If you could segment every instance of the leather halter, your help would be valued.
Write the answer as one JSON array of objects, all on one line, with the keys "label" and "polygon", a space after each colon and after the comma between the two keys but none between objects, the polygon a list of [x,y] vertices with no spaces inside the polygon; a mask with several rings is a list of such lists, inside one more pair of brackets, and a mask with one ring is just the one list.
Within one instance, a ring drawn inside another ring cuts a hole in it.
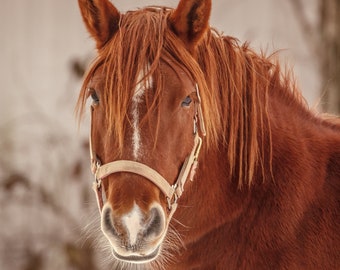
[{"label": "leather halter", "polygon": [[[196,85],[196,92],[198,100],[195,104],[194,129],[194,145],[192,150],[185,160],[175,184],[171,185],[165,179],[163,176],[153,169],[144,164],[135,161],[127,160],[119,160],[103,164],[102,165],[92,147],[92,140],[91,136],[92,132],[90,131],[89,142],[91,161],[91,170],[95,177],[95,180],[93,184],[93,189],[96,195],[99,210],[101,213],[104,203],[105,194],[102,183],[102,180],[109,175],[119,172],[124,172],[133,173],[142,176],[157,186],[163,193],[168,201],[169,221],[177,207],[177,201],[181,196],[184,190],[184,186],[188,178],[192,181],[198,164],[198,157],[202,143],[202,139],[198,134],[198,130],[197,126],[199,125],[202,135],[205,136],[206,134],[204,122],[201,105],[201,101],[197,84]],[[91,122],[92,120],[92,109],[91,111]]]}]

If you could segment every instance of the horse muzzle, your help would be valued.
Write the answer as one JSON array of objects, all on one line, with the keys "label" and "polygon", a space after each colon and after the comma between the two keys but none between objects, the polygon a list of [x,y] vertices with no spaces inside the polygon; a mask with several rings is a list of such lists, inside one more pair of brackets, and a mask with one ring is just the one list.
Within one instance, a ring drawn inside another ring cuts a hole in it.
[{"label": "horse muzzle", "polygon": [[166,233],[167,229],[164,211],[160,205],[155,204],[151,206],[148,213],[144,213],[136,203],[129,212],[119,215],[113,211],[109,203],[106,203],[103,208],[101,219],[101,227],[104,234],[111,244],[112,252],[113,256],[120,261],[132,263],[146,263],[156,259],[160,252],[161,248],[161,244]]}]

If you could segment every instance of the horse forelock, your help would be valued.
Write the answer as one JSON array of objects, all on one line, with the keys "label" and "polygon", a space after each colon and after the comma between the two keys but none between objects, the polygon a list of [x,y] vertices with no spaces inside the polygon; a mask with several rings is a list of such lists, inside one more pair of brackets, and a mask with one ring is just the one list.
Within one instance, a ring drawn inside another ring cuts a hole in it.
[{"label": "horse forelock", "polygon": [[[117,150],[122,150],[125,130],[127,125],[133,125],[133,120],[129,114],[129,110],[134,96],[136,87],[142,86],[147,90],[150,88],[150,83],[152,83],[152,91],[145,91],[145,95],[152,95],[151,99],[145,97],[146,104],[146,113],[139,123],[142,125],[147,122],[149,115],[158,109],[159,99],[163,93],[164,83],[168,78],[163,78],[159,68],[161,61],[165,62],[170,65],[183,68],[189,76],[203,88],[206,89],[204,77],[202,72],[194,59],[181,42],[168,26],[168,17],[171,11],[170,9],[154,8],[147,8],[145,9],[126,13],[121,17],[119,30],[106,45],[99,51],[96,59],[90,68],[85,78],[78,102],[78,112],[82,112],[86,103],[87,95],[86,90],[89,82],[101,65],[104,75],[105,81],[101,101],[105,109],[106,121],[109,128],[108,132],[112,132],[117,140]],[[155,138],[157,141],[158,133],[158,125],[151,127],[155,132]],[[139,77],[142,73],[144,77]],[[206,95],[203,92],[202,97]]]},{"label": "horse forelock", "polygon": [[[147,112],[140,124],[144,123],[148,116],[157,109],[158,99],[162,94],[164,86],[162,75],[159,70],[160,62],[165,61],[182,67],[199,87],[202,100],[203,112],[207,131],[206,144],[208,148],[221,148],[222,143],[226,149],[229,162],[230,177],[236,177],[239,181],[239,186],[246,184],[250,185],[256,173],[261,173],[263,179],[271,177],[271,145],[270,122],[268,112],[268,97],[274,83],[279,83],[284,88],[290,88],[288,80],[282,80],[279,65],[273,62],[270,58],[255,53],[246,45],[239,45],[238,41],[232,38],[222,36],[213,29],[208,31],[198,46],[195,58],[186,50],[182,41],[178,38],[169,25],[168,17],[172,10],[159,8],[153,9],[148,8],[128,13],[121,16],[119,30],[105,46],[100,50],[97,58],[86,76],[78,102],[79,112],[83,109],[87,97],[86,90],[87,85],[99,66],[104,66],[105,85],[101,102],[105,107],[106,120],[109,128],[109,132],[113,132],[117,141],[117,150],[122,150],[126,125],[131,124],[129,110],[137,84],[141,84],[148,88],[151,76],[154,90],[152,102],[146,104]],[[157,139],[158,129],[156,124],[155,131],[155,139]],[[139,82],[141,71],[145,76]]]}]

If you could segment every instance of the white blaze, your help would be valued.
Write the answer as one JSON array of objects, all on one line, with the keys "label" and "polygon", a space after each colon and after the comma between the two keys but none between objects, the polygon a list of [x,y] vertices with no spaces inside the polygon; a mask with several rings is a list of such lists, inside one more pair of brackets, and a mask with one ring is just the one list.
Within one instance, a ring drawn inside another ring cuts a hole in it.
[{"label": "white blaze", "polygon": [[133,155],[135,159],[137,159],[139,154],[141,137],[140,139],[139,120],[139,111],[138,107],[141,102],[143,94],[144,94],[144,90],[143,88],[139,88],[135,93],[132,100],[133,101],[132,108],[132,119],[133,133],[132,137]]},{"label": "white blaze", "polygon": [[151,78],[148,78],[146,85],[142,82],[142,78],[143,79],[145,75],[144,70],[142,70],[139,74],[137,79],[138,81],[133,98],[132,99],[132,123],[133,131],[132,138],[133,156],[136,160],[139,157],[141,144],[141,139],[139,125],[139,117],[140,119],[139,110],[139,106],[143,99],[143,96],[145,92],[145,85],[147,88],[152,84],[151,82]]}]

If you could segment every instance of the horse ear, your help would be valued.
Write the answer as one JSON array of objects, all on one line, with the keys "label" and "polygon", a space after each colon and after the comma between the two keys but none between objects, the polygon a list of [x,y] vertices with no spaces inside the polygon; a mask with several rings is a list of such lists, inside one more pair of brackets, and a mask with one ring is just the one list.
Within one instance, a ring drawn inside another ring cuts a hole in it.
[{"label": "horse ear", "polygon": [[209,21],[211,9],[211,0],[181,0],[178,6],[169,17],[170,22],[175,32],[181,39],[185,44],[189,51],[193,52],[196,46],[204,34],[207,30],[209,26]]},{"label": "horse ear", "polygon": [[109,0],[78,0],[79,7],[85,24],[88,30],[92,37],[96,40],[97,48],[98,49],[102,48],[108,40],[112,37],[114,33],[118,30],[119,26],[120,13],[115,7]]}]

